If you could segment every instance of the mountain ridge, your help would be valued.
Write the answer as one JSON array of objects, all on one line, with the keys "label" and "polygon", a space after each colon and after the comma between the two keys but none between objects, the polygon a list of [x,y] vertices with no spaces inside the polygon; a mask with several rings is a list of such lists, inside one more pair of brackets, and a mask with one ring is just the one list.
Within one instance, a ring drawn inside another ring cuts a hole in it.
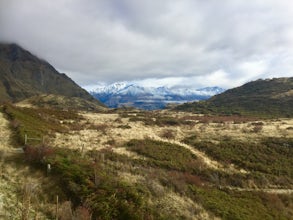
[{"label": "mountain ridge", "polygon": [[68,97],[78,97],[95,103],[99,105],[103,105],[96,100],[85,90],[78,85],[64,73],[60,73],[50,64],[46,61],[39,58],[16,44],[8,44],[0,43],[0,101],[7,101],[18,102],[36,95],[49,94],[62,95]]},{"label": "mountain ridge", "polygon": [[142,86],[138,84],[130,82],[118,82],[108,85],[98,85],[94,88],[88,89],[89,93],[109,107],[115,108],[123,106],[134,107],[150,110],[159,109],[166,107],[170,103],[180,103],[192,101],[203,100],[209,98],[213,95],[217,94],[224,91],[224,89],[217,87],[209,87],[198,89],[176,88],[171,88],[163,86],[158,87],[154,87]]},{"label": "mountain ridge", "polygon": [[289,117],[293,117],[293,77],[282,77],[284,78],[261,79],[247,83],[239,87],[228,90],[221,94],[216,95],[205,101],[194,103],[187,103],[176,107],[175,110],[186,111],[209,114],[234,114],[247,115],[268,116]]}]

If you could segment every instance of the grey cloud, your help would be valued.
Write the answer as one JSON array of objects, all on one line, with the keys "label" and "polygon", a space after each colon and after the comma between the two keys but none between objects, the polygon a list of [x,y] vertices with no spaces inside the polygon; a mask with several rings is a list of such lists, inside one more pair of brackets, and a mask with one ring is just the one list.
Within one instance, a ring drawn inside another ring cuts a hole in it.
[{"label": "grey cloud", "polygon": [[174,79],[178,78],[178,83],[187,84],[192,81],[196,85],[204,84],[209,85],[216,82],[225,87],[230,87],[258,77],[287,76],[293,73],[293,4],[291,0],[256,0],[252,1],[238,0],[226,0],[222,1],[214,0],[185,0],[179,1],[157,0],[144,1],[130,0],[60,0],[56,1],[42,0],[1,0],[0,5],[0,40],[18,43],[39,56],[47,60],[58,69],[66,73],[80,84],[84,85],[102,81],[110,82],[125,80],[142,80],[150,78],[161,79],[171,79],[174,86]]}]

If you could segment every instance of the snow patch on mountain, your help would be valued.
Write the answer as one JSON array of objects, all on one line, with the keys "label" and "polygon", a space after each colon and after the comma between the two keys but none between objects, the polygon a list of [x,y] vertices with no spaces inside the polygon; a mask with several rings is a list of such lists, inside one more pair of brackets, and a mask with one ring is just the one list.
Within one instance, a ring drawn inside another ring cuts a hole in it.
[{"label": "snow patch on mountain", "polygon": [[91,93],[95,93],[100,94],[104,93],[109,94],[114,94],[121,90],[127,88],[125,87],[129,86],[129,83],[125,82],[117,82],[119,83],[115,83],[108,85],[102,84],[98,84],[89,88],[84,88],[87,90]]},{"label": "snow patch on mountain", "polygon": [[217,87],[209,87],[197,89],[187,88],[170,88],[162,86],[160,87],[146,87],[138,85],[134,83],[126,82],[119,82],[108,85],[100,84],[94,87],[86,88],[92,95],[101,101],[105,104],[110,107],[117,107],[126,105],[146,109],[154,109],[163,108],[169,103],[180,103],[193,101],[204,100],[209,98],[214,95],[224,92],[224,89]]}]

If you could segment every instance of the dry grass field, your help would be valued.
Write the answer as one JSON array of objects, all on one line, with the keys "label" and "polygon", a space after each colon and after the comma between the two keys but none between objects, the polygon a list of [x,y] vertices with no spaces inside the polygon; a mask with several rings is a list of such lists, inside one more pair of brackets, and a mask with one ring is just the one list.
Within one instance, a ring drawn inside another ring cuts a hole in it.
[{"label": "dry grass field", "polygon": [[[184,139],[192,135],[197,135],[198,139],[203,141],[208,140],[212,141],[216,144],[223,138],[230,138],[235,140],[256,142],[265,137],[293,137],[293,119],[255,120],[257,121],[244,119],[244,122],[238,122],[234,123],[233,118],[230,119],[212,118],[206,121],[205,116],[200,116],[187,113],[161,112],[158,117],[166,117],[171,118],[184,123],[179,123],[175,125],[158,125],[156,124],[146,125],[143,120],[156,121],[156,117],[148,118],[148,115],[140,120],[134,121],[130,119],[137,117],[137,113],[130,113],[128,117],[122,117],[118,114],[94,113],[84,113],[80,114],[85,118],[78,125],[79,129],[65,134],[61,133],[56,133],[56,138],[51,142],[52,146],[63,146],[67,148],[90,150],[98,150],[110,148],[117,153],[126,155],[130,157],[138,157],[140,156],[120,146],[133,139],[137,139],[142,140],[146,138],[167,142],[174,143],[186,148],[199,157],[203,159],[204,163],[211,168],[216,169],[223,167],[220,163],[210,158],[204,153],[193,148],[183,142]],[[236,171],[231,163],[231,171]],[[247,172],[242,169],[238,172]],[[77,123],[72,121],[71,123]]]},{"label": "dry grass field", "polygon": [[[53,153],[44,154],[41,158],[33,158],[34,149],[25,153],[33,159],[33,167],[42,167],[45,161],[51,163],[53,171],[51,178],[55,179],[55,184],[65,185],[64,196],[60,196],[60,203],[72,210],[82,210],[94,219],[293,219],[293,173],[292,160],[293,119],[262,119],[234,116],[210,116],[168,111],[155,111],[151,112],[122,110],[100,113],[86,112],[72,113],[48,112],[53,116],[48,118],[45,111],[35,109],[36,113],[24,110],[18,106],[7,111],[15,125],[17,120],[23,126],[14,126],[19,133],[32,124],[22,119],[24,114],[28,114],[32,118],[41,116],[35,126],[46,126],[51,129],[39,130],[44,138],[44,144],[50,148]],[[12,147],[8,140],[1,144],[2,154],[1,167],[9,178],[4,181],[13,181],[19,188],[24,180],[20,175],[28,175],[33,183],[37,178],[39,186],[47,178],[43,175],[32,173],[24,167],[16,172],[5,160],[6,151],[11,151]],[[12,191],[17,189],[5,189],[6,182],[2,181],[0,199],[10,197],[12,203],[18,196],[7,196]],[[44,205],[43,209],[32,206],[31,213],[38,213],[33,210],[47,210],[54,209],[54,200],[43,199]],[[11,136],[7,121],[2,117],[1,134],[7,137]],[[13,208],[21,207],[21,202]],[[8,207],[6,202],[1,205]]]},{"label": "dry grass field", "polygon": [[[229,174],[249,174],[251,170],[236,165],[232,163],[226,164],[216,160],[210,156],[194,147],[184,143],[184,139],[195,134],[198,141],[210,141],[216,145],[224,138],[243,142],[258,143],[261,139],[270,137],[283,138],[293,138],[293,119],[279,119],[265,120],[245,119],[237,118],[235,122],[232,118],[219,118],[215,117],[207,118],[202,116],[185,113],[179,113],[163,111],[152,115],[148,113],[130,113],[126,114],[110,113],[106,114],[82,113],[84,119],[79,122],[80,129],[65,134],[57,133],[55,138],[52,143],[52,146],[62,146],[69,148],[87,151],[88,150],[110,150],[116,154],[120,154],[135,160],[147,160],[146,156],[133,151],[124,145],[133,139],[142,140],[148,139],[175,144],[189,151],[202,161],[202,166],[206,169],[216,170]],[[152,204],[156,206],[162,204],[166,207],[166,212],[173,212],[184,216],[188,219],[212,219],[200,204],[196,203],[189,198],[171,191],[163,186],[158,181],[154,184],[164,192],[160,199],[153,198]],[[292,195],[293,188],[279,188],[273,184],[266,187],[273,187],[273,189],[265,188],[261,188],[251,181],[250,186],[240,187],[228,187],[232,190],[243,191],[259,191],[271,193],[284,194]],[[119,176],[124,180],[131,183],[136,182],[146,185],[146,180],[149,174],[142,173],[133,175],[133,169],[127,170],[119,171]],[[156,123],[162,116],[179,122],[174,124],[167,124]],[[194,210],[189,207],[197,207],[197,215]],[[117,166],[125,166],[121,164]]]}]

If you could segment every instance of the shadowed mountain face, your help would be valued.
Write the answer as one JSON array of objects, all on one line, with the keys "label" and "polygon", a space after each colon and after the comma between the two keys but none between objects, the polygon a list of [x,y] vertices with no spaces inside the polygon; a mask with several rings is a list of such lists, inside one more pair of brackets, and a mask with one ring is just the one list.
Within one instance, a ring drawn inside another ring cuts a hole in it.
[{"label": "shadowed mountain face", "polygon": [[237,88],[231,89],[221,94],[215,96],[206,101],[195,103],[189,103],[176,107],[177,110],[198,112],[201,113],[211,113],[234,114],[248,115],[267,116],[289,117],[293,117],[293,77],[288,78],[278,78],[254,81]]},{"label": "shadowed mountain face", "polygon": [[77,84],[64,74],[61,74],[45,61],[38,58],[29,52],[14,44],[0,44],[0,101],[14,101],[12,102],[20,101],[33,96],[43,94],[51,94],[62,95],[68,97],[78,97],[90,101],[97,102],[90,94],[80,87]]}]

